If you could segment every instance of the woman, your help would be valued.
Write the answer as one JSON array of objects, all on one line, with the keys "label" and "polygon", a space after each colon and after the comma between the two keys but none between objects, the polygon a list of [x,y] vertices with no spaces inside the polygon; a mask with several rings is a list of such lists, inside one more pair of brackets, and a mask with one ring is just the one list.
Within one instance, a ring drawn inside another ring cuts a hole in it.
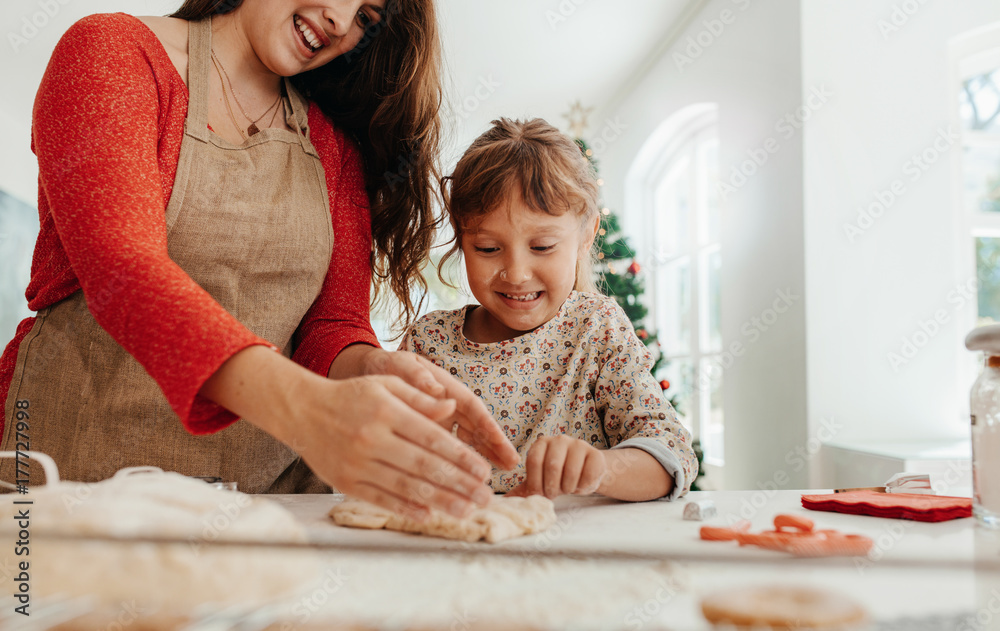
[{"label": "woman", "polygon": [[[142,18],[119,14],[89,16],[73,25],[57,45],[35,101],[32,144],[39,161],[41,225],[27,297],[38,316],[22,322],[0,361],[0,396],[5,403],[3,449],[28,435],[32,449],[52,454],[66,479],[98,481],[124,466],[150,464],[192,475],[221,476],[248,492],[306,492],[326,489],[324,482],[353,495],[420,518],[436,507],[460,516],[488,500],[488,463],[447,432],[447,428],[502,467],[516,465],[517,455],[474,394],[428,362],[379,349],[367,316],[372,265],[412,316],[411,290],[432,239],[431,183],[439,122],[438,44],[432,0],[187,0],[174,16]],[[0,475],[15,478],[10,460]]]}]

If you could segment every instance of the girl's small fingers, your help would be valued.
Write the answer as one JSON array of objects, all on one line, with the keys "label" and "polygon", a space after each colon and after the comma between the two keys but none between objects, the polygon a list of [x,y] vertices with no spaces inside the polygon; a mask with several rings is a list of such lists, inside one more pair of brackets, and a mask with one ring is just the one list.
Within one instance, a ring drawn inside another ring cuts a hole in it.
[{"label": "girl's small fingers", "polygon": [[572,448],[568,450],[563,468],[561,489],[563,494],[571,494],[583,492],[584,490],[581,486],[581,475],[585,464],[587,453],[586,449]]},{"label": "girl's small fingers", "polygon": [[525,488],[525,495],[544,494],[543,481],[544,483],[544,466],[548,442],[544,436],[537,439],[530,448],[526,459],[525,470],[525,480],[523,484]]},{"label": "girl's small fingers", "polygon": [[595,449],[588,452],[587,454],[578,484],[581,493],[589,494],[597,492],[600,485],[606,472],[604,464],[604,455]]},{"label": "girl's small fingers", "polygon": [[554,499],[560,495],[565,462],[570,442],[563,439],[551,440],[546,448],[545,461],[543,468],[543,489],[547,498]]}]

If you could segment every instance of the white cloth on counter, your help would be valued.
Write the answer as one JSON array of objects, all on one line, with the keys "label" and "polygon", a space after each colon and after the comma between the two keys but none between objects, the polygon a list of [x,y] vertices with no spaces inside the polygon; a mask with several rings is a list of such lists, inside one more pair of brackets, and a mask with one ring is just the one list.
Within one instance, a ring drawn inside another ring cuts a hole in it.
[{"label": "white cloth on counter", "polygon": [[[129,470],[124,470],[114,477],[95,483],[61,481],[57,484],[30,488],[28,494],[0,494],[0,533],[19,531],[15,517],[20,510],[29,509],[30,532],[34,535],[49,533],[122,537],[165,537],[206,542],[242,540],[279,541],[306,541],[305,530],[288,510],[273,501],[237,492],[218,489],[200,480],[169,472],[143,470],[129,475]],[[14,502],[31,500],[31,504],[18,504]]]}]

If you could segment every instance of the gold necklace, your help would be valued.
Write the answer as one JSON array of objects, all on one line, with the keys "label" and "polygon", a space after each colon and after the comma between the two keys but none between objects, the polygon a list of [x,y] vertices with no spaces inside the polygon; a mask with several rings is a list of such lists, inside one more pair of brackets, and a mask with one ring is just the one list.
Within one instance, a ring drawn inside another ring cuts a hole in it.
[{"label": "gold necklace", "polygon": [[222,84],[224,100],[231,120],[239,132],[242,138],[246,141],[247,137],[242,128],[236,120],[228,98],[228,96],[223,78],[220,69],[213,56],[212,60],[220,79],[220,83]]},{"label": "gold necklace", "polygon": [[[250,123],[249,127],[247,127],[247,135],[252,136],[261,131],[256,124],[261,120],[277,105],[281,98],[281,94],[280,90],[276,99],[265,111],[262,115],[255,120],[251,118],[238,100],[230,78],[224,67],[213,50],[212,55],[213,62],[217,65],[217,69],[221,70],[221,75],[224,75],[223,90],[225,95],[225,84],[229,83],[229,90],[232,94],[233,98],[241,112]],[[220,76],[220,81],[222,80],[222,76]]]}]

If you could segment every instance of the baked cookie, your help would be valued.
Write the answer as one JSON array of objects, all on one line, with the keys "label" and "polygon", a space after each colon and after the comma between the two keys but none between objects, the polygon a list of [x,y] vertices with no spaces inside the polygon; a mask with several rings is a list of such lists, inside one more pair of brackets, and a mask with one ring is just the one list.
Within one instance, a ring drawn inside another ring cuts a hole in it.
[{"label": "baked cookie", "polygon": [[492,543],[545,530],[556,521],[553,501],[540,495],[525,497],[495,497],[488,507],[475,509],[469,517],[460,519],[434,509],[426,522],[419,522],[361,500],[348,498],[334,506],[329,515],[337,525],[356,528],[393,530],[472,542],[482,540]]},{"label": "baked cookie", "polygon": [[703,615],[714,625],[727,624],[742,628],[786,630],[797,629],[857,629],[866,621],[865,610],[848,598],[825,590],[805,587],[779,586],[760,586],[719,592],[703,599],[701,605]]}]

